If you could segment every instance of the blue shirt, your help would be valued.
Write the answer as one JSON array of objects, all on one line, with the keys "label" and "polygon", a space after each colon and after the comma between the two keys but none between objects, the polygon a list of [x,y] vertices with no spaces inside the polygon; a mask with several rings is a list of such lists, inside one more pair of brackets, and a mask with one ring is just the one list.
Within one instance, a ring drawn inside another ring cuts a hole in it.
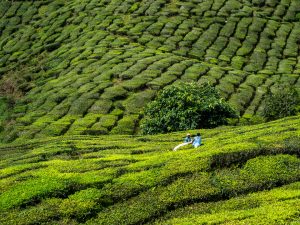
[{"label": "blue shirt", "polygon": [[192,141],[191,137],[186,137],[184,140],[185,143],[190,142]]},{"label": "blue shirt", "polygon": [[200,146],[201,144],[201,140],[202,142],[201,137],[202,136],[196,136],[193,141],[193,143],[192,143],[195,148]]}]

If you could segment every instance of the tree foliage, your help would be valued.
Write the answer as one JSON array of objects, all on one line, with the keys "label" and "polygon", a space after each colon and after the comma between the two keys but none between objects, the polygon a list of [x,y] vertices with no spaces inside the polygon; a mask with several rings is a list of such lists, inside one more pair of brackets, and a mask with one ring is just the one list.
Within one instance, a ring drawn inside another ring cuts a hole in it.
[{"label": "tree foliage", "polygon": [[300,98],[299,94],[295,88],[289,86],[283,85],[277,85],[274,89],[273,91],[269,91],[266,95],[263,105],[263,110],[262,115],[269,121],[281,118],[288,116],[296,115],[297,111],[298,111],[300,102]]},{"label": "tree foliage", "polygon": [[227,123],[227,118],[231,118],[236,117],[236,113],[225,101],[214,88],[208,84],[201,85],[196,83],[181,83],[166,87],[159,93],[155,100],[149,103],[146,107],[144,115],[145,116],[141,124],[142,132],[148,134],[163,133],[182,130],[202,128],[210,128],[225,124]]}]

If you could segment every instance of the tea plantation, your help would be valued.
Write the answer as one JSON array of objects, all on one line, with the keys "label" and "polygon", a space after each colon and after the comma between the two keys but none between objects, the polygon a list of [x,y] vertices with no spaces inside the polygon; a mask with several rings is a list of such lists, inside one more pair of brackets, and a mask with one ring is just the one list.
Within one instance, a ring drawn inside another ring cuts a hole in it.
[{"label": "tea plantation", "polygon": [[299,53],[300,33],[300,2],[291,0],[154,0],[74,0],[0,1],[0,75],[8,92],[15,89],[11,76],[22,80],[16,85],[23,92],[9,110],[1,110],[9,103],[0,103],[1,140],[5,142],[64,135],[137,134],[143,106],[154,98],[158,90],[172,83],[182,81],[210,82],[219,90],[224,98],[244,117],[259,115],[262,109],[261,104],[266,91],[275,87],[274,83],[283,83],[300,88],[300,57]]},{"label": "tea plantation", "polygon": [[173,147],[182,141],[185,133],[181,132],[162,135],[144,136],[129,136],[121,135],[56,137],[0,145],[0,224],[110,224],[235,224],[300,224],[300,161],[299,157],[300,135],[300,115],[264,124],[240,127],[222,127],[211,130],[202,130],[204,145],[198,148],[187,147],[173,152]]},{"label": "tea plantation", "polygon": [[[224,224],[228,225],[249,224],[282,224],[300,225],[300,115],[257,125],[219,127],[214,129],[200,129],[204,144],[196,149],[190,145],[173,152],[173,147],[182,142],[187,131],[156,135],[141,135],[139,126],[145,105],[157,96],[158,91],[171,84],[192,81],[200,84],[210,82],[245,121],[262,114],[264,97],[280,83],[300,90],[300,0],[15,0],[0,0],[0,224],[7,225],[75,225],[79,224],[96,225],[181,224]],[[195,135],[199,130],[188,131]]]}]

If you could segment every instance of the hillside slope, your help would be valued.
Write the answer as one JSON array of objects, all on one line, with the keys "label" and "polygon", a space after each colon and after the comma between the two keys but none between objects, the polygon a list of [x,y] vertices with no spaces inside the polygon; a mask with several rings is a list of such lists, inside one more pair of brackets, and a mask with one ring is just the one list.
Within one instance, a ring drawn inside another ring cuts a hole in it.
[{"label": "hillside slope", "polygon": [[26,95],[18,98],[17,102],[8,113],[6,109],[9,104],[0,102],[1,119],[4,129],[1,136],[3,141],[24,140],[39,137],[84,134],[129,134],[136,133],[142,107],[153,98],[159,89],[179,80],[186,81],[210,82],[217,87],[225,98],[243,115],[255,115],[261,111],[261,101],[267,90],[271,88],[275,82],[286,83],[299,87],[300,61],[299,52],[300,30],[300,2],[289,0],[215,0],[203,1],[167,0],[143,1],[127,0],[45,0],[41,1],[0,1],[0,72],[7,94],[16,89]]},{"label": "hillside slope", "polygon": [[209,130],[202,130],[204,145],[196,149],[190,147],[173,152],[172,148],[182,141],[185,134],[181,132],[164,135],[144,136],[120,136],[115,135],[98,137],[86,136],[61,137],[35,140],[0,146],[0,223],[4,225],[15,224],[110,224],[234,224],[299,224],[300,206],[300,116],[259,125],[240,127],[226,127]]}]

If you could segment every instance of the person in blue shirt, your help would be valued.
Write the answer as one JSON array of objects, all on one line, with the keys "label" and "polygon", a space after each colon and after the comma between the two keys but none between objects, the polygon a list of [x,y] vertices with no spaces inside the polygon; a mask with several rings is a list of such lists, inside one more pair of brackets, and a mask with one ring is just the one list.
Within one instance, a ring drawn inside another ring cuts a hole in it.
[{"label": "person in blue shirt", "polygon": [[192,142],[192,139],[190,134],[188,133],[184,140],[184,143],[188,143]]},{"label": "person in blue shirt", "polygon": [[194,138],[192,142],[192,145],[196,148],[200,146],[202,141],[200,133],[197,133],[197,134]]},{"label": "person in blue shirt", "polygon": [[190,134],[188,133],[186,137],[184,139],[184,143],[182,143],[176,146],[173,150],[174,151],[178,151],[176,150],[182,147],[187,145],[192,144],[192,139]]}]

